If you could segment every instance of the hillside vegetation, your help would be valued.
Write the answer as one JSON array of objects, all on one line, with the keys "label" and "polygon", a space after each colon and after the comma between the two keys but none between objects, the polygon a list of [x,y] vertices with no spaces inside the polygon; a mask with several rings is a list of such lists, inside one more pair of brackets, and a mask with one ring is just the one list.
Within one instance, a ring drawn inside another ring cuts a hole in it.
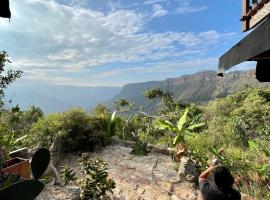
[{"label": "hillside vegetation", "polygon": [[[229,96],[211,101],[207,104],[202,106],[198,106],[194,104],[180,104],[173,101],[172,99],[165,101],[161,99],[166,106],[148,115],[139,113],[124,117],[117,116],[112,118],[112,111],[101,105],[89,113],[81,109],[74,109],[63,113],[59,113],[44,115],[40,109],[35,107],[31,107],[26,111],[22,111],[17,107],[10,110],[2,110],[0,118],[1,129],[0,132],[0,144],[9,150],[13,150],[20,147],[27,146],[34,148],[43,146],[47,147],[53,142],[56,137],[61,137],[64,149],[63,150],[69,152],[74,152],[82,150],[94,150],[100,146],[108,144],[110,137],[133,140],[139,144],[136,148],[144,148],[143,144],[148,143],[160,144],[173,147],[175,141],[174,139],[180,132],[182,137],[179,144],[186,144],[187,152],[197,164],[199,171],[204,170],[211,162],[212,158],[218,158],[222,163],[230,168],[235,177],[238,189],[259,199],[266,199],[270,197],[269,189],[270,173],[270,123],[270,90],[247,87],[245,90]],[[170,127],[163,124],[161,129],[159,120],[165,120],[174,125],[183,114],[187,107],[190,112],[185,112],[187,118],[183,128],[184,132],[174,131]],[[195,116],[198,129],[191,130],[189,127],[193,126]],[[159,117],[151,120],[150,115]],[[151,95],[152,99],[159,97]],[[17,141],[16,138],[24,137]],[[201,128],[198,124],[202,124]]]},{"label": "hillside vegetation", "polygon": [[[3,151],[8,152],[26,146],[32,149],[43,147],[49,147],[56,139],[60,137],[63,152],[77,153],[83,151],[94,151],[102,146],[110,144],[111,138],[116,137],[123,140],[134,140],[135,144],[131,154],[148,156],[146,147],[149,143],[161,145],[174,149],[173,158],[177,166],[184,155],[191,158],[199,173],[210,165],[213,158],[217,158],[220,162],[231,170],[235,178],[237,188],[242,192],[250,195],[258,199],[270,199],[270,98],[270,87],[260,88],[248,86],[244,86],[242,90],[234,94],[212,100],[206,104],[182,103],[165,90],[157,87],[146,90],[144,86],[140,88],[149,106],[147,112],[139,106],[125,99],[119,99],[113,103],[116,108],[110,109],[100,104],[90,112],[78,107],[65,112],[52,113],[45,115],[39,107],[32,106],[23,111],[18,105],[7,109],[2,101],[4,91],[8,85],[20,76],[20,71],[10,72],[7,77],[2,76],[1,88],[0,133],[0,145]],[[98,195],[101,199],[107,193],[96,194],[97,189],[92,185],[93,181],[101,181],[104,186],[104,191],[111,191],[115,186],[113,181],[107,180],[106,165],[103,161],[96,161],[87,156],[81,160],[86,175],[81,185],[83,196],[87,195],[92,196]],[[217,93],[224,95],[238,89],[244,83],[235,81],[223,85],[224,89],[222,93]],[[73,171],[66,167],[65,182],[72,179]],[[194,79],[197,87],[193,92],[203,90],[204,86],[200,84],[200,79]],[[88,176],[92,167],[103,179]],[[219,86],[224,80],[215,84],[215,88],[212,92],[212,98]],[[189,86],[188,81],[191,76],[186,76],[182,84]],[[2,59],[2,68],[7,61],[5,52]],[[252,72],[245,72],[244,75],[239,74],[239,78]],[[104,167],[100,171],[98,163]],[[154,105],[161,105],[155,109]],[[202,77],[197,74],[193,77]],[[236,75],[233,73],[228,76]],[[2,155],[7,158],[10,156]]]},{"label": "hillside vegetation", "polygon": [[178,78],[173,78],[167,79],[163,81],[154,81],[139,83],[128,84],[123,87],[120,93],[113,98],[108,104],[112,105],[115,100],[120,99],[125,99],[134,103],[140,106],[143,106],[147,109],[151,104],[144,96],[144,92],[146,89],[157,88],[161,88],[167,92],[171,93],[175,100],[188,103],[206,103],[211,100],[218,98],[225,97],[230,94],[237,92],[243,89],[245,85],[249,85],[255,87],[265,88],[270,86],[270,83],[261,83],[256,80],[254,70],[248,71],[237,71],[228,73],[223,77],[218,77],[215,71],[206,71],[197,73],[190,75],[185,75]]}]

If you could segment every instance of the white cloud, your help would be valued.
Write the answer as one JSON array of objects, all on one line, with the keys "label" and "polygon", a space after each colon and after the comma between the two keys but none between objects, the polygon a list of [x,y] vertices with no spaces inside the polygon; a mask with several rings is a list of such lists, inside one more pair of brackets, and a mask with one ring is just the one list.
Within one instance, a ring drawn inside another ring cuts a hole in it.
[{"label": "white cloud", "polygon": [[152,18],[157,18],[162,17],[168,14],[168,11],[162,8],[162,6],[158,4],[154,4],[153,7],[153,13]]},{"label": "white cloud", "polygon": [[203,11],[208,9],[208,7],[207,6],[195,7],[192,5],[191,4],[191,0],[178,0],[178,1],[180,5],[180,7],[176,9],[176,13],[181,14],[185,14],[197,12]]},{"label": "white cloud", "polygon": [[[8,51],[11,56],[16,58],[14,65],[26,71],[30,71],[39,72],[39,79],[42,75],[48,82],[54,71],[75,72],[94,67],[98,67],[102,65],[109,65],[113,63],[123,63],[127,65],[134,62],[148,62],[159,63],[163,60],[168,60],[172,58],[177,58],[203,55],[220,42],[230,39],[233,33],[222,33],[212,30],[200,33],[188,32],[150,32],[147,27],[149,20],[149,16],[133,10],[125,10],[121,9],[105,12],[97,11],[82,7],[60,4],[55,1],[33,0],[13,0],[12,7],[16,12],[10,23],[5,23],[4,28],[0,32],[0,38],[5,38],[5,40],[0,40],[0,46]],[[151,0],[155,17],[160,17],[166,15],[166,11],[157,3],[162,1]],[[123,73],[123,69],[119,71],[105,72],[95,75],[96,79],[108,76],[114,76]],[[85,2],[86,1],[72,1],[74,5]],[[143,69],[140,66],[137,70]],[[157,69],[152,65],[153,69]]]},{"label": "white cloud", "polygon": [[168,2],[168,0],[146,0],[146,2],[145,0],[143,4],[148,5],[156,4],[157,3]]},{"label": "white cloud", "polygon": [[71,61],[77,56],[75,55],[79,52],[77,50],[67,49],[66,49],[61,52],[57,54],[48,55],[48,59],[54,61]]},{"label": "white cloud", "polygon": [[207,10],[207,7],[205,6],[201,7],[181,7],[176,10],[176,12],[180,14],[184,14],[198,12],[202,11]]},{"label": "white cloud", "polygon": [[126,74],[132,73],[132,74],[136,73],[139,74],[154,73],[158,73],[179,72],[180,70],[184,70],[193,69],[202,70],[202,68],[215,70],[218,64],[218,58],[212,57],[208,58],[202,58],[192,59],[184,61],[168,61],[157,63],[151,63],[150,65],[146,66],[142,66],[130,67],[112,70],[99,73],[94,76],[97,78],[102,78],[118,76],[122,76]]}]

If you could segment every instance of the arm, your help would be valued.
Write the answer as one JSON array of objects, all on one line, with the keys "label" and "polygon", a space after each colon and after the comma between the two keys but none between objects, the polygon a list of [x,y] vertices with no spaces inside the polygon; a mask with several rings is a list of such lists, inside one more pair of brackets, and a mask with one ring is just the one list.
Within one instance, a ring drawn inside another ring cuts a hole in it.
[{"label": "arm", "polygon": [[206,170],[207,171],[202,172],[200,176],[199,177],[199,181],[208,179],[209,174],[212,172],[215,167],[211,166]]}]

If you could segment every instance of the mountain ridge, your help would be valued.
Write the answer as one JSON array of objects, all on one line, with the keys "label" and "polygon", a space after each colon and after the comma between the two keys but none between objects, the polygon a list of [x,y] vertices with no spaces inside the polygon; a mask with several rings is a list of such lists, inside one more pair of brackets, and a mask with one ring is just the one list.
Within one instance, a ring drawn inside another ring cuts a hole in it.
[{"label": "mountain ridge", "polygon": [[132,102],[140,106],[146,107],[150,106],[151,102],[146,100],[143,94],[145,90],[157,87],[162,89],[167,92],[172,93],[173,97],[177,100],[186,103],[206,103],[211,100],[218,98],[221,98],[234,93],[242,89],[247,85],[255,87],[270,87],[270,83],[261,83],[256,80],[255,74],[255,70],[249,70],[247,71],[235,71],[227,73],[222,77],[218,77],[215,71],[205,71],[199,72],[189,75],[185,75],[175,78],[169,78],[162,81],[153,81],[138,83],[133,83],[124,85],[120,93],[107,102],[111,106],[115,100],[122,98]]}]

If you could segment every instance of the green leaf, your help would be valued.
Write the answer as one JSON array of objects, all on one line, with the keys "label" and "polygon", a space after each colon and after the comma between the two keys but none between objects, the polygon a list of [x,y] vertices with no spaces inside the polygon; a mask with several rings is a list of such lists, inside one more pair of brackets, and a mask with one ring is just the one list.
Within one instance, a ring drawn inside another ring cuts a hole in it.
[{"label": "green leaf", "polygon": [[218,157],[220,160],[224,160],[225,158],[218,153],[218,152],[214,147],[210,146],[209,145],[208,149],[211,153]]},{"label": "green leaf", "polygon": [[173,146],[174,145],[178,144],[184,141],[184,136],[180,133],[174,138],[173,142]]},{"label": "green leaf", "polygon": [[176,127],[170,122],[166,120],[160,119],[159,118],[156,122],[156,126],[160,129],[163,130],[167,130],[167,129],[173,132],[177,131],[176,130]]},{"label": "green leaf", "polygon": [[115,110],[111,116],[110,121],[111,122],[113,122],[115,118],[116,114],[116,112]]},{"label": "green leaf", "polygon": [[15,144],[23,140],[29,136],[27,135],[23,135],[25,136],[20,137],[14,141]]},{"label": "green leaf", "polygon": [[261,174],[265,174],[269,172],[270,170],[270,164],[265,164],[267,165],[264,165],[260,168],[256,170]]},{"label": "green leaf", "polygon": [[189,111],[189,110],[187,107],[183,115],[179,120],[177,124],[178,131],[181,131],[182,130],[184,125],[187,121],[187,115]]},{"label": "green leaf", "polygon": [[187,129],[192,131],[192,130],[205,126],[205,122],[200,123],[196,124],[195,124],[188,127]]}]

